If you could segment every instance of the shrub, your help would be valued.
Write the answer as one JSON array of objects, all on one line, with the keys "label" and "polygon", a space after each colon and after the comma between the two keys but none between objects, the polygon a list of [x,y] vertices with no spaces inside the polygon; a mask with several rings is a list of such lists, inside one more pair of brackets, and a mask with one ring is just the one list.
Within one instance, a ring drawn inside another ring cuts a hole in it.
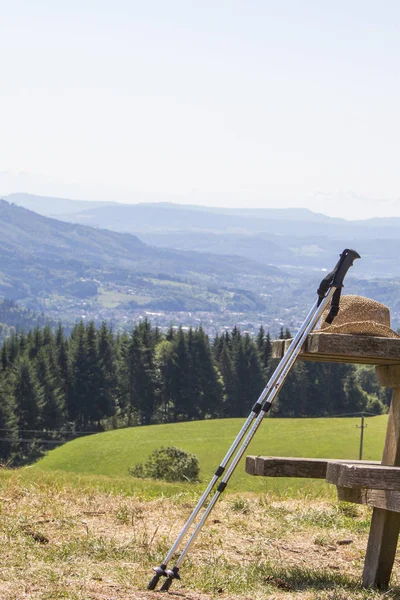
[{"label": "shrub", "polygon": [[200,471],[198,459],[195,455],[175,447],[161,447],[152,452],[144,464],[140,463],[130,468],[129,473],[135,477],[145,478],[162,479],[169,482],[184,481],[194,482],[199,481],[199,471]]}]

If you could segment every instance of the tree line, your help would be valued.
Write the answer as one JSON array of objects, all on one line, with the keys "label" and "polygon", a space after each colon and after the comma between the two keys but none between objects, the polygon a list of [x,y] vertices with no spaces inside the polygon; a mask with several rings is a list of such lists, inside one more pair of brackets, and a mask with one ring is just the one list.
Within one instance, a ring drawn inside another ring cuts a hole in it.
[{"label": "tree line", "polygon": [[[105,322],[98,329],[94,323],[76,323],[68,337],[60,324],[54,331],[49,325],[24,333],[15,333],[5,340],[0,349],[0,459],[4,461],[12,457],[16,463],[34,459],[45,449],[79,435],[115,428],[182,421],[247,416],[277,364],[271,355],[272,346],[269,334],[261,327],[256,338],[235,328],[210,340],[201,326],[196,329],[171,328],[164,335],[146,319],[135,326],[130,333],[114,333]],[[376,413],[385,412],[388,402],[387,392],[378,388],[372,368],[349,365],[298,361],[293,367],[273,407],[272,416],[287,417],[323,416],[366,411]],[[280,337],[290,337],[290,331],[281,329]]]}]

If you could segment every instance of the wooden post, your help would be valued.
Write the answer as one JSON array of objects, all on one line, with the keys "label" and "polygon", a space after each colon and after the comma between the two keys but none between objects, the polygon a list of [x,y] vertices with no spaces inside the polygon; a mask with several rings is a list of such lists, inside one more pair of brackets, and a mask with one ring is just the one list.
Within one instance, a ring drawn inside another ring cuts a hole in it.
[{"label": "wooden post", "polygon": [[[375,587],[385,590],[388,586],[395,556],[400,528],[400,513],[394,512],[374,507],[363,572],[363,587]],[[378,381],[382,386],[393,388],[384,450],[382,460],[382,465],[393,466],[400,466],[400,365],[392,366],[377,366],[376,370]]]}]

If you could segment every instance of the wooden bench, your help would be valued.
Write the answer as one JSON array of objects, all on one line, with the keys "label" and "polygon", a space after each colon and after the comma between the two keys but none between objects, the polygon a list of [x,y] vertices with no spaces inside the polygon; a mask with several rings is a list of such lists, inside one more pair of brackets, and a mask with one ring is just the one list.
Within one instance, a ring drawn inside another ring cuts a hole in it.
[{"label": "wooden bench", "polygon": [[[363,572],[363,587],[377,587],[385,590],[389,583],[395,556],[400,528],[400,339],[337,334],[314,333],[309,335],[299,355],[299,359],[327,362],[337,362],[376,365],[376,375],[381,386],[393,388],[385,442],[381,463],[377,462],[325,459],[313,459],[252,456],[246,457],[246,473],[258,476],[321,478],[337,486],[339,500],[369,505],[373,508],[372,519]],[[292,340],[278,340],[273,342],[272,357],[281,359]]]}]

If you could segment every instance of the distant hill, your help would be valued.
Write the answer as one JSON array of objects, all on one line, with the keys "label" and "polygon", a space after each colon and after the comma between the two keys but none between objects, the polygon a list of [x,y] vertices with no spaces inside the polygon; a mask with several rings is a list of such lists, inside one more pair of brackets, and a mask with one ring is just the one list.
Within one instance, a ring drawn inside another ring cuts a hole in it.
[{"label": "distant hill", "polygon": [[351,235],[345,239],[326,235],[302,236],[300,230],[297,236],[266,233],[249,234],[243,233],[185,232],[139,232],[135,234],[143,241],[154,246],[180,249],[185,251],[210,252],[216,254],[236,254],[252,260],[269,263],[293,274],[299,270],[313,271],[326,268],[335,263],[338,252],[347,246],[353,247],[361,254],[362,260],[357,263],[356,277],[375,277],[400,277],[400,234],[395,233],[392,238],[385,236],[383,232],[380,237],[361,237],[357,240]]},{"label": "distant hill", "polygon": [[158,308],[182,310],[210,310],[220,308],[222,303],[236,309],[263,306],[263,301],[248,288],[258,289],[269,281],[286,279],[286,274],[271,266],[261,264],[244,258],[156,248],[147,245],[132,235],[78,225],[49,218],[1,200],[0,205],[0,296],[21,300],[33,308],[56,305],[60,298],[96,299],[99,289],[110,287],[124,293],[127,306],[146,305],[150,308]]},{"label": "distant hill", "polygon": [[341,219],[333,219],[325,215],[302,208],[280,209],[259,209],[212,207],[197,205],[191,205],[168,202],[152,202],[128,204],[113,202],[100,202],[41,196],[25,193],[14,193],[2,196],[5,200],[46,216],[62,216],[66,217],[86,212],[90,213],[94,210],[112,207],[123,212],[127,209],[139,214],[142,210],[150,207],[149,215],[154,216],[154,209],[189,212],[193,211],[230,216],[244,216],[252,218],[305,221],[326,222],[341,222]]},{"label": "distant hill", "polygon": [[158,232],[173,231],[182,232],[201,231],[219,233],[236,233],[277,232],[290,234],[298,230],[298,226],[300,221],[305,234],[314,234],[319,232],[321,223],[331,223],[336,224],[338,220],[313,213],[305,209],[290,209],[278,210],[274,209],[239,211],[232,209],[208,209],[204,207],[194,207],[165,203],[151,204],[132,204],[109,206],[104,206],[88,209],[79,213],[59,215],[63,219],[98,227],[105,227],[119,231],[130,232]]},{"label": "distant hill", "polygon": [[53,197],[40,196],[26,193],[13,193],[1,197],[9,202],[28,209],[45,216],[54,217],[64,214],[73,213],[78,213],[89,208],[95,208],[103,206],[117,204],[112,202],[93,202]]},{"label": "distant hill", "polygon": [[143,241],[153,246],[180,250],[240,256],[263,264],[267,263],[283,269],[324,269],[333,262],[341,248],[354,245],[362,255],[363,261],[359,264],[358,273],[364,277],[400,277],[400,219],[396,217],[353,221],[331,218],[322,214],[299,208],[285,209],[232,209],[191,205],[181,205],[168,202],[160,203],[123,204],[119,203],[98,203],[40,197],[24,194],[12,194],[9,199],[44,214],[56,214],[64,220],[94,227],[135,234]]}]

